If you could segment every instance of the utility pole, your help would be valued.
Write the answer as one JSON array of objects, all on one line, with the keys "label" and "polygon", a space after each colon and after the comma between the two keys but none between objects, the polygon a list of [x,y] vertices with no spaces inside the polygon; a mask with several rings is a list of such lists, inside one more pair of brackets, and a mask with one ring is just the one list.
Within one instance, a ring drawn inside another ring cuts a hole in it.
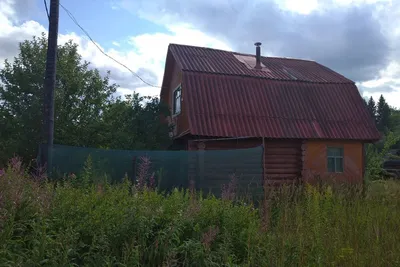
[{"label": "utility pole", "polygon": [[50,0],[49,29],[46,65],[43,97],[43,125],[42,134],[44,143],[41,148],[41,166],[46,166],[48,175],[50,178],[52,163],[52,154],[54,135],[54,94],[56,82],[56,70],[58,38],[59,10],[59,0]]}]

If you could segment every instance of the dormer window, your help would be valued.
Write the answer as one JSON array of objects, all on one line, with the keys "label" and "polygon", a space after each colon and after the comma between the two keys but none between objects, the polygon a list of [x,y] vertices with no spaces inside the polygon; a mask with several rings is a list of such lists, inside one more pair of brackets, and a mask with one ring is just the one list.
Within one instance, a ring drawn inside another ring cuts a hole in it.
[{"label": "dormer window", "polygon": [[181,85],[180,85],[174,90],[173,95],[173,115],[176,115],[180,113],[181,111]]}]

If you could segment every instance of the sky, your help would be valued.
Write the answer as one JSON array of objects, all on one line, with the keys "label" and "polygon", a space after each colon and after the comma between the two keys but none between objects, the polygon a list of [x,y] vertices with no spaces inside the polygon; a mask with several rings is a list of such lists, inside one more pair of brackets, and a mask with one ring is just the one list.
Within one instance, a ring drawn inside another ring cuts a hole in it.
[{"label": "sky", "polygon": [[[373,96],[376,101],[382,93],[390,105],[400,108],[400,1],[394,0],[219,0],[191,0],[187,1],[167,0],[61,0],[62,4],[71,12],[80,24],[106,53],[127,66],[150,84],[160,86],[162,82],[168,43],[175,43],[202,46],[246,53],[255,53],[254,43],[258,41],[262,42],[262,55],[267,56],[290,57],[314,60],[355,81],[363,97]],[[18,54],[18,44],[22,41],[40,35],[48,30],[48,21],[43,0],[0,0],[0,68],[5,59],[11,59]],[[135,91],[145,95],[158,95],[160,89],[148,86],[123,67],[105,56],[98,49],[72,21],[64,10],[60,7],[59,44],[72,40],[79,44],[79,51],[85,60],[105,74],[107,70],[111,70],[111,81],[119,84],[118,95],[130,94]]]}]

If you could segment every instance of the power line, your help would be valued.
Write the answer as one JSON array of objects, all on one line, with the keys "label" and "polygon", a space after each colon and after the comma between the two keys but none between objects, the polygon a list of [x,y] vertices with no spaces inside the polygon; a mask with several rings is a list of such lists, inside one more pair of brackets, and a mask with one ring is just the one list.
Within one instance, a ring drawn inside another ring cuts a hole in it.
[{"label": "power line", "polygon": [[47,4],[47,0],[43,0],[44,2],[45,7],[48,19],[50,20],[50,17],[48,8]]},{"label": "power line", "polygon": [[[136,73],[124,64],[115,59],[103,51],[91,37],[87,31],[82,27],[70,11],[60,3],[60,5],[64,10],[70,18],[85,34],[89,39],[97,48],[101,53],[109,58],[118,64],[124,67],[125,68],[144,83],[149,86],[157,88],[162,88],[159,86],[153,85],[147,82],[143,79]],[[47,8],[46,0],[43,1],[45,1],[45,5]]]}]

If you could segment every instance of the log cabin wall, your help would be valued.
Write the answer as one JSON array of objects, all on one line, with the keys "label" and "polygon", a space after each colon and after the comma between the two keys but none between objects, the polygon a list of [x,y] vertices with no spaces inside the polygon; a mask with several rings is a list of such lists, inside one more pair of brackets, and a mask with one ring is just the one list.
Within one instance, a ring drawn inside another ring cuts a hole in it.
[{"label": "log cabin wall", "polygon": [[265,147],[264,152],[264,178],[267,185],[281,185],[294,182],[297,183],[301,181],[301,177],[303,165],[302,158],[303,154],[302,149],[303,140],[264,140]]}]

